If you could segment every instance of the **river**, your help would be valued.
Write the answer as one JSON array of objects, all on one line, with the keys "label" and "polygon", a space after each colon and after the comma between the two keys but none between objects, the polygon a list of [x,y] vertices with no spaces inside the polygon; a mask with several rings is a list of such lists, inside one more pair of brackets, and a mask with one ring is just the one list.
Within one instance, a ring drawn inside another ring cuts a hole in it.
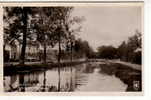
[{"label": "river", "polygon": [[74,66],[70,66],[58,68],[54,68],[47,70],[40,71],[28,72],[18,74],[9,76],[4,76],[4,91],[7,92],[14,92],[18,91],[27,92],[70,92],[79,92],[77,91],[83,92],[81,91],[86,92],[88,91],[93,92],[98,92],[96,91],[103,92],[122,92],[126,91],[127,87],[128,87],[127,84],[123,83],[119,78],[115,77],[115,75],[109,75],[102,72],[100,65],[100,64],[104,62],[88,62],[90,63],[85,63]]}]

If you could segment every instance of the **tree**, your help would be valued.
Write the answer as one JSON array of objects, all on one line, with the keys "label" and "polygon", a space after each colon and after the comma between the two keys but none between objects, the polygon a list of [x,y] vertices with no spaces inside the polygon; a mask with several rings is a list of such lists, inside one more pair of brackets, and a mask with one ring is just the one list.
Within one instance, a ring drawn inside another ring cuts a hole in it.
[{"label": "tree", "polygon": [[55,26],[54,22],[58,19],[54,19],[55,16],[51,13],[55,12],[54,9],[55,8],[49,7],[41,7],[43,8],[38,8],[38,12],[39,11],[35,18],[32,19],[32,23],[35,23],[33,24],[32,24],[32,28],[36,34],[36,39],[39,43],[40,44],[42,45],[44,49],[43,50],[43,61],[46,65],[47,53],[47,46],[50,45],[53,47],[56,44],[54,44],[55,42],[53,40],[53,36],[52,32],[54,31],[54,24]]},{"label": "tree", "polygon": [[87,41],[83,41],[80,39],[79,39],[75,41],[74,49],[76,53],[76,55],[77,53],[79,57],[84,57],[91,58],[94,54],[94,53],[93,49],[92,49]]},{"label": "tree", "polygon": [[65,27],[67,34],[66,47],[68,50],[69,52],[70,50],[70,61],[72,62],[73,48],[76,40],[76,36],[78,32],[80,32],[82,27],[80,26],[77,27],[73,29],[72,26],[74,26],[76,24],[80,24],[84,19],[84,17],[80,18],[82,17],[78,17],[76,16],[74,17],[70,19],[70,18],[69,16],[65,23]]},{"label": "tree", "polygon": [[136,56],[134,56],[135,54],[134,53],[136,49],[141,48],[141,34],[140,31],[139,33],[137,29],[135,33],[133,36],[129,37],[128,41],[127,42],[127,55],[128,61],[129,61],[133,62],[134,58],[132,58]]},{"label": "tree", "polygon": [[29,26],[28,28],[29,22],[28,24],[29,18],[29,16],[33,15],[34,13],[35,15],[36,10],[34,8],[30,7],[4,7],[5,10],[3,10],[7,12],[4,12],[8,14],[4,14],[7,16],[3,16],[5,17],[3,18],[7,20],[6,24],[8,24],[7,28],[4,29],[4,30],[6,29],[6,34],[9,34],[8,37],[10,36],[10,39],[7,39],[11,42],[15,41],[13,40],[17,40],[21,39],[22,40],[18,42],[21,42],[22,45],[20,59],[20,64],[24,64],[25,59],[26,45],[27,40],[28,36],[28,30]]},{"label": "tree", "polygon": [[98,53],[100,58],[111,59],[113,59],[117,57],[117,52],[116,48],[115,48],[112,46],[100,46],[102,47],[98,47]]},{"label": "tree", "polygon": [[[142,41],[141,36],[141,34],[137,29],[135,33],[133,36],[129,37],[127,41],[123,41],[122,43],[118,48],[118,54],[120,59],[123,60],[133,62],[140,64],[141,62],[141,51],[140,50],[142,46],[140,45],[142,44],[141,41]],[[139,50],[139,51],[136,50],[140,49]]]},{"label": "tree", "polygon": [[54,31],[53,34],[53,41],[57,43],[58,43],[58,63],[60,63],[61,57],[61,51],[62,47],[61,49],[62,46],[65,42],[67,38],[67,32],[65,28],[66,23],[73,8],[71,7],[54,7],[55,11],[54,15],[56,16],[53,18],[57,19],[55,22],[55,26],[56,26]]},{"label": "tree", "polygon": [[127,60],[126,56],[127,54],[127,45],[125,41],[124,40],[120,46],[119,46],[117,50],[118,50],[117,53],[117,54],[120,59]]},{"label": "tree", "polygon": [[51,19],[55,22],[53,23],[52,23],[54,27],[53,26],[54,30],[52,33],[53,38],[52,38],[54,43],[58,43],[58,67],[59,65],[58,72],[59,77],[58,81],[59,79],[58,86],[58,91],[60,91],[60,68],[61,52],[61,48],[63,43],[65,43],[65,39],[67,38],[67,34],[65,28],[65,23],[68,17],[68,15],[69,15],[72,8],[73,7],[52,7],[53,12],[52,10],[51,13],[52,14]]}]

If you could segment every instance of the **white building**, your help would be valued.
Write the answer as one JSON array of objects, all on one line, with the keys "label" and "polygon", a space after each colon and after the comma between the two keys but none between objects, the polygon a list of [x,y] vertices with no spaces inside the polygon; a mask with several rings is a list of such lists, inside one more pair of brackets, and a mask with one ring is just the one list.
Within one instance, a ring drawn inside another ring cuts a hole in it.
[{"label": "white building", "polygon": [[[22,45],[20,44],[18,43],[20,42],[15,41],[15,44],[13,45],[6,44],[5,47],[5,51],[7,51],[8,52],[9,60],[11,59],[14,60],[19,60],[21,53],[21,49]],[[38,59],[39,47],[38,43],[34,42],[27,42],[26,49],[26,54],[25,55],[26,59]]]},{"label": "white building", "polygon": [[[41,60],[43,59],[44,53],[43,54],[44,50],[43,46],[38,43],[39,42],[33,41],[28,41],[26,47],[26,51],[25,58],[27,61],[31,61],[35,60],[33,61]],[[13,45],[5,45],[5,52],[6,50],[9,54],[8,53],[9,57],[9,61],[10,59],[13,60],[19,60],[21,53],[21,51],[22,45],[20,44],[16,41],[15,40],[15,45],[11,46]],[[50,59],[50,61],[54,60],[52,61],[56,60],[56,57],[57,53],[55,48],[54,50],[51,46],[47,46],[47,51],[46,49],[47,57],[48,62]]]}]

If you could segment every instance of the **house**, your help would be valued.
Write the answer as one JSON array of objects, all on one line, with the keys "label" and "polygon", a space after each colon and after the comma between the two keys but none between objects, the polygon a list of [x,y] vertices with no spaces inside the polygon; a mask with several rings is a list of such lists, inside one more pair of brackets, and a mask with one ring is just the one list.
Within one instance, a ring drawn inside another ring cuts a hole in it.
[{"label": "house", "polygon": [[[4,49],[4,61],[18,61],[20,57],[21,53],[21,48],[22,46],[19,42],[15,41],[16,42],[12,45],[13,44],[9,45],[11,44],[5,44]],[[26,50],[26,55],[25,53],[26,60],[32,60],[30,59],[38,60],[39,58],[39,44],[37,42],[33,41],[29,41],[28,43],[27,41]]]},{"label": "house", "polygon": [[[57,60],[57,53],[58,55],[56,48],[52,48],[52,47],[48,45],[46,49],[46,54],[47,52],[46,59],[48,63],[49,61],[52,62],[53,60],[53,62]],[[40,57],[39,55],[41,61],[44,57],[44,49],[42,45],[40,45],[39,47],[39,51]]]},{"label": "house", "polygon": [[140,48],[136,48],[138,49],[134,50],[135,54],[137,52],[141,52],[143,50]]},{"label": "house", "polygon": [[[25,58],[26,61],[42,61],[42,60],[44,56],[44,49],[42,45],[36,41],[27,41],[26,49]],[[19,42],[15,41],[16,42],[12,45],[9,44],[5,45],[4,52],[4,61],[18,61],[20,58],[22,45]],[[57,58],[57,50],[51,47],[52,46],[47,46],[47,51],[46,49],[47,57],[47,61],[55,61]]]},{"label": "house", "polygon": [[9,61],[13,59],[14,60],[18,59],[17,50],[17,45],[15,44],[9,45],[11,44],[5,44],[4,49],[4,61]]},{"label": "house", "polygon": [[28,61],[35,60],[39,60],[39,57],[40,53],[39,55],[40,50],[39,47],[39,43],[38,43],[35,41],[29,41],[27,42],[26,51],[26,55],[25,53],[26,60],[30,60]]}]

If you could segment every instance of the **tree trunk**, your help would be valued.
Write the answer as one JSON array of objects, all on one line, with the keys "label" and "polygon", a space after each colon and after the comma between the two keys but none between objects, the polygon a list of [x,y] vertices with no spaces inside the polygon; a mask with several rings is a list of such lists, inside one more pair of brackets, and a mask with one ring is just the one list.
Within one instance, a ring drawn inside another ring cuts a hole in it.
[{"label": "tree trunk", "polygon": [[72,45],[73,45],[71,41],[70,46],[71,50],[70,51],[70,60],[72,64]]},{"label": "tree trunk", "polygon": [[44,77],[43,84],[43,88],[42,92],[45,92],[46,88],[46,71],[44,71]]},{"label": "tree trunk", "polygon": [[59,47],[58,58],[58,77],[59,75],[58,80],[59,80],[58,85],[58,93],[60,90],[60,83],[61,85],[60,81],[60,77],[61,79],[60,74],[60,65],[61,53],[61,42],[60,31],[58,35],[59,39],[58,46]]},{"label": "tree trunk", "polygon": [[4,43],[3,47],[3,51],[5,51],[5,49],[6,45]]},{"label": "tree trunk", "polygon": [[44,44],[44,64],[46,64],[46,60],[47,58],[46,55],[47,57],[46,52],[46,48],[47,50],[46,45],[46,41]]},{"label": "tree trunk", "polygon": [[[71,75],[72,73],[72,55],[73,51],[72,53],[73,45],[72,38],[70,38],[70,64],[71,62],[70,67]],[[71,92],[72,88],[72,76],[71,78],[71,84],[70,87],[71,85],[70,90]]]},{"label": "tree trunk", "polygon": [[61,55],[61,42],[60,33],[58,35],[59,37],[59,41],[58,46],[59,44],[58,48],[59,46],[58,58],[58,62],[60,65]]},{"label": "tree trunk", "polygon": [[26,37],[27,31],[27,19],[28,21],[27,12],[27,8],[23,7],[23,13],[22,18],[24,27],[23,25],[23,40],[21,52],[20,60],[20,64],[24,64],[25,60],[26,44],[26,40],[27,36]]},{"label": "tree trunk", "polygon": [[25,81],[24,83],[25,79],[24,81],[24,75],[19,75],[19,82],[20,86],[19,89],[20,87],[20,92],[25,92]]}]

